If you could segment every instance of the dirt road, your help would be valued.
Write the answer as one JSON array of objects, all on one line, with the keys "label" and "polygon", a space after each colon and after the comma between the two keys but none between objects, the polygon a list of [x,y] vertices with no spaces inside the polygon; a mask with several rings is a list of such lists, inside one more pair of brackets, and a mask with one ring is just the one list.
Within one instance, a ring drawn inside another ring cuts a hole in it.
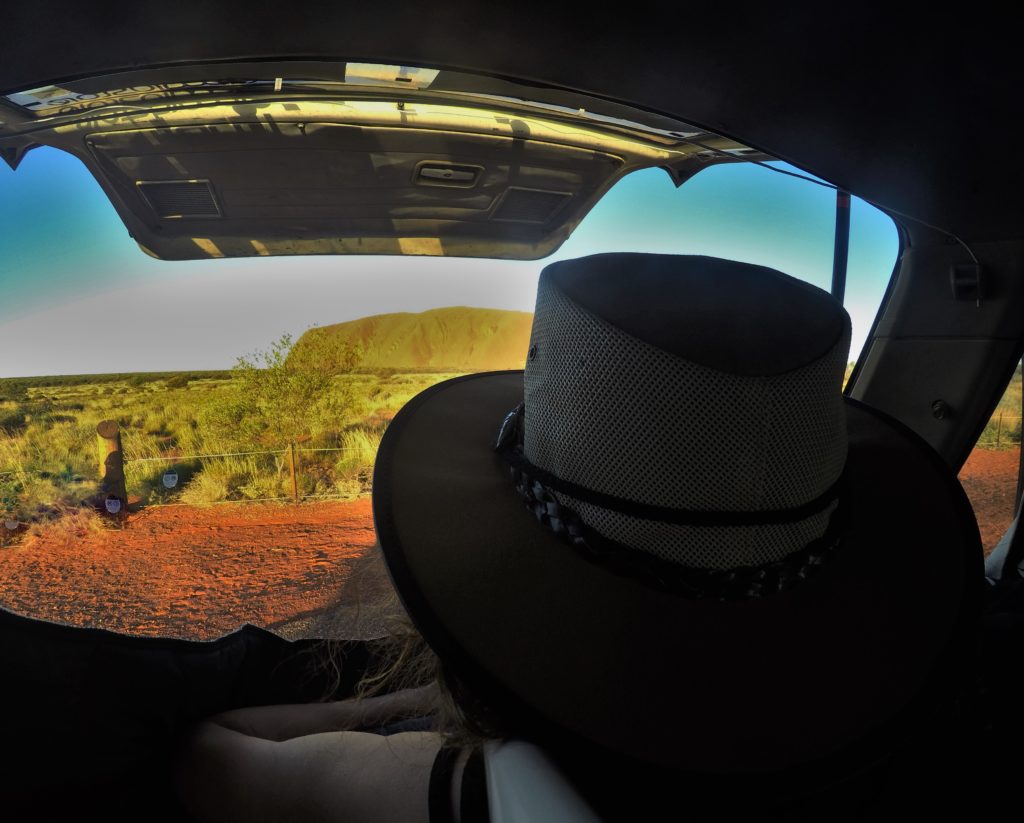
[{"label": "dirt road", "polygon": [[972,452],[960,473],[959,478],[974,508],[986,554],[990,552],[1007,529],[1013,518],[1020,452],[1019,448],[1005,451],[985,450],[976,450]]},{"label": "dirt road", "polygon": [[57,622],[105,628],[130,634],[198,639],[214,639],[248,622],[292,636],[329,631],[337,636],[360,637],[381,633],[374,607],[389,593],[390,583],[376,550],[369,498],[352,502],[293,505],[264,504],[153,508],[129,515],[123,527],[73,533],[65,529],[0,549],[0,603],[12,611]]},{"label": "dirt road", "polygon": [[[379,637],[389,616],[395,612],[390,582],[375,543],[369,498],[346,503],[217,505],[207,508],[174,507],[152,508],[130,514],[123,526],[75,530],[67,525],[0,549],[0,604],[16,612],[48,620],[141,635],[211,640],[249,622],[289,637]],[[986,551],[992,548],[1011,521],[1019,451],[975,451],[959,476],[976,510]]]}]

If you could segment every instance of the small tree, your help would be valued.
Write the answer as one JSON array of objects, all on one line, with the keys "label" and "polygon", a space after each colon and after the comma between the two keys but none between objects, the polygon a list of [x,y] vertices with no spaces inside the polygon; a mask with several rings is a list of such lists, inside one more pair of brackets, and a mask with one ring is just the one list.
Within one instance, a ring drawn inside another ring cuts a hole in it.
[{"label": "small tree", "polygon": [[0,476],[0,520],[16,519],[21,504],[20,493],[22,489],[21,484],[16,478],[10,475]]},{"label": "small tree", "polygon": [[337,345],[332,345],[330,351],[318,351],[322,346],[322,337],[313,336],[308,345],[304,340],[301,357],[289,356],[293,347],[291,335],[285,333],[265,351],[259,351],[239,358],[234,368],[237,379],[234,390],[228,396],[219,398],[200,412],[200,425],[207,437],[212,435],[218,443],[243,446],[259,445],[278,448],[307,436],[314,423],[326,417],[336,420],[345,414],[351,405],[352,396],[348,384],[335,380],[336,375],[351,370],[359,354],[349,346],[340,351]]}]

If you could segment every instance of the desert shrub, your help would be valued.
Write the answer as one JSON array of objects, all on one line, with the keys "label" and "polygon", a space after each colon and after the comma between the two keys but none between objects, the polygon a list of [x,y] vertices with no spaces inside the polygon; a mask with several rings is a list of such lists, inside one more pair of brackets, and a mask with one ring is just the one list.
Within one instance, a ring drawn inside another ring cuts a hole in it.
[{"label": "desert shrub", "polygon": [[175,439],[177,445],[183,454],[193,454],[202,451],[201,435],[198,431],[198,426],[197,421],[193,419],[175,427],[176,431]]},{"label": "desert shrub", "polygon": [[165,384],[167,389],[182,389],[187,388],[191,380],[191,376],[187,374],[179,374],[168,379]]},{"label": "desert shrub", "polygon": [[17,517],[21,509],[21,483],[18,477],[12,474],[0,475],[0,519],[6,520]]},{"label": "desert shrub", "polygon": [[[130,462],[126,463],[126,482],[129,494],[137,495],[143,504],[162,503],[178,499],[200,469],[198,463],[194,461],[177,462],[173,461]],[[163,476],[171,468],[179,476],[177,485],[168,490],[163,484]]]},{"label": "desert shrub", "polygon": [[243,497],[251,500],[255,499],[274,498],[286,496],[284,485],[281,479],[275,476],[265,475],[252,478],[249,483],[239,486],[238,490]]},{"label": "desert shrub", "polygon": [[149,434],[155,436],[166,436],[171,433],[168,427],[168,421],[165,415],[163,407],[155,409],[148,409],[145,414],[142,428]]},{"label": "desert shrub", "polygon": [[0,401],[6,400],[13,401],[22,401],[28,399],[28,381],[8,378],[6,379],[0,379]]},{"label": "desert shrub", "polygon": [[334,493],[343,499],[353,499],[362,495],[363,493],[364,484],[356,479],[347,479],[343,478],[335,481],[334,488]]},{"label": "desert shrub", "polygon": [[347,496],[368,491],[372,477],[372,471],[382,434],[379,430],[356,428],[342,434],[340,446],[343,450],[334,465],[335,486],[338,493]]},{"label": "desert shrub", "polygon": [[180,499],[183,503],[200,506],[212,504],[229,498],[230,490],[229,478],[220,475],[209,471],[203,471],[191,479],[182,492]]},{"label": "desert shrub", "polygon": [[23,469],[31,471],[44,471],[56,475],[65,472],[75,475],[92,475],[97,469],[96,435],[94,425],[81,419],[73,419],[49,427],[34,424],[25,431],[19,441],[17,462]]},{"label": "desert shrub", "polygon": [[50,517],[38,520],[31,525],[25,538],[25,545],[31,547],[37,540],[49,547],[61,543],[68,544],[87,536],[105,531],[111,527],[110,521],[91,507],[81,506],[63,506],[53,510]]},{"label": "desert shrub", "polygon": [[375,410],[364,419],[364,425],[382,431],[389,425],[395,414],[395,410],[381,407]]},{"label": "desert shrub", "polygon": [[0,433],[9,435],[14,435],[26,428],[27,424],[27,410],[22,406],[17,406],[12,409],[0,409]]},{"label": "desert shrub", "polygon": [[18,518],[24,521],[42,521],[57,518],[67,509],[76,507],[96,493],[98,485],[94,482],[80,479],[70,473],[65,474],[30,474],[22,476],[19,497]]}]

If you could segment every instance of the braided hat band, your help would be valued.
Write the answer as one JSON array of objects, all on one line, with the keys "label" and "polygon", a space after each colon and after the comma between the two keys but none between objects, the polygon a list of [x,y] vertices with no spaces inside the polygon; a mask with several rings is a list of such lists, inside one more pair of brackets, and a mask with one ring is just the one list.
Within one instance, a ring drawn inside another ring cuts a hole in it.
[{"label": "braided hat band", "polygon": [[[574,547],[587,559],[659,589],[695,599],[743,600],[763,597],[788,590],[805,580],[826,562],[841,543],[844,520],[840,496],[841,479],[818,498],[798,508],[758,512],[716,512],[660,509],[598,493],[564,481],[530,464],[523,454],[525,407],[521,402],[502,421],[495,449],[509,465],[512,482],[527,508],[541,524],[562,541]],[[574,510],[560,503],[556,490],[614,511],[661,522],[706,526],[753,525],[797,522],[827,509],[831,512],[825,533],[802,548],[777,561],[731,569],[704,569],[687,567],[609,539],[589,527]]]}]

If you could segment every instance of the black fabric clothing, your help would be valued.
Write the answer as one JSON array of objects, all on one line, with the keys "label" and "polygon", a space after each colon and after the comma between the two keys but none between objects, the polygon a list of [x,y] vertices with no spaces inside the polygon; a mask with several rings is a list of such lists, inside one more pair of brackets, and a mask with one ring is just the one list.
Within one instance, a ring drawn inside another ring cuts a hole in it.
[{"label": "black fabric clothing", "polygon": [[[456,765],[463,748],[445,745],[438,752],[431,771],[428,794],[429,814],[430,823],[453,823],[456,819],[451,803]],[[470,753],[462,773],[459,791],[459,818],[462,823],[488,823],[489,819],[485,771],[483,754],[481,748],[474,748]]]},{"label": "black fabric clothing", "polygon": [[454,747],[442,746],[436,755],[430,775],[428,797],[429,817],[430,823],[454,823],[455,819],[451,803],[454,773],[460,750]]}]

